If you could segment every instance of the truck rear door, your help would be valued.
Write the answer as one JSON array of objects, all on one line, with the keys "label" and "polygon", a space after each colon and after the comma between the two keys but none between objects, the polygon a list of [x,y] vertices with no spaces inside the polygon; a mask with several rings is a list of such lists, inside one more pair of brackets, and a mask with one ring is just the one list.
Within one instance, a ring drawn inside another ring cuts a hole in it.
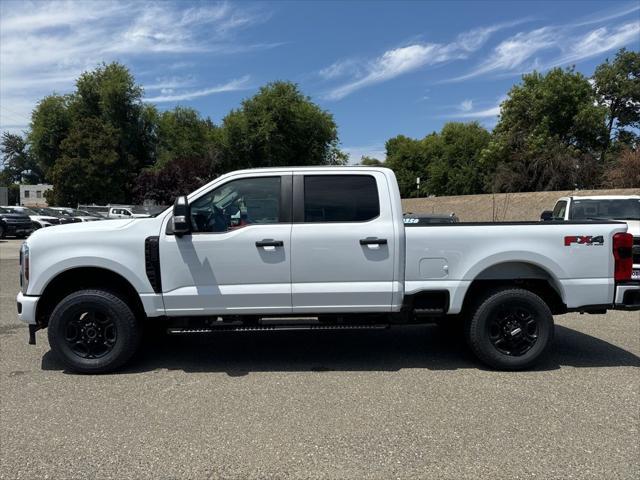
[{"label": "truck rear door", "polygon": [[304,171],[294,172],[293,193],[293,221],[291,247],[292,301],[293,313],[350,312],[370,312],[389,311],[391,306],[394,276],[394,263],[395,241],[392,210],[384,173],[374,171],[359,173],[353,170],[341,171],[321,171],[311,173]]}]

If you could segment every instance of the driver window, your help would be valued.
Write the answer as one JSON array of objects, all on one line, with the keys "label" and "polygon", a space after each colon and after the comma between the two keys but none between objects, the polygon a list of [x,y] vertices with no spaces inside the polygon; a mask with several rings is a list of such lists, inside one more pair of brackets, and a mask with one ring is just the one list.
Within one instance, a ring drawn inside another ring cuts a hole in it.
[{"label": "driver window", "polygon": [[223,232],[240,228],[253,224],[269,224],[278,223],[280,211],[280,177],[256,177],[235,180],[227,183],[215,189],[194,201],[190,204],[191,214],[192,232]]}]

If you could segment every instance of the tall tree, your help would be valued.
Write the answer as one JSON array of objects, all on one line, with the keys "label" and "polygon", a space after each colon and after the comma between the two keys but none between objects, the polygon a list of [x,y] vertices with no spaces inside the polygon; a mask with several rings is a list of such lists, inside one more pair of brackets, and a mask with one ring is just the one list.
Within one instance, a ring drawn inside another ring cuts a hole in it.
[{"label": "tall tree", "polygon": [[120,161],[117,129],[93,117],[87,117],[84,122],[74,122],[69,134],[61,143],[61,155],[52,168],[50,174],[54,189],[47,192],[47,200],[53,204],[72,206],[82,203],[120,203],[129,200],[126,192],[128,169]]},{"label": "tall tree", "polygon": [[53,94],[42,99],[36,106],[32,113],[29,133],[27,138],[31,152],[38,163],[45,177],[48,177],[48,173],[60,156],[60,145],[68,133],[71,123],[71,114],[69,110],[69,103],[72,97]]},{"label": "tall tree", "polygon": [[40,167],[35,160],[30,150],[24,137],[20,135],[7,132],[3,132],[0,141],[0,153],[2,154],[0,174],[0,183],[9,185],[15,183],[37,184],[42,182],[42,173]]},{"label": "tall tree", "polygon": [[616,55],[614,60],[610,63],[608,59],[597,67],[593,76],[594,86],[598,101],[606,110],[607,114],[606,124],[607,132],[605,147],[609,147],[610,142],[615,139],[620,140],[628,144],[637,139],[637,131],[640,127],[640,53],[621,49]]},{"label": "tall tree", "polygon": [[[142,104],[142,89],[125,66],[119,63],[101,64],[92,71],[85,72],[77,80],[75,93],[65,96],[52,95],[42,100],[33,112],[29,140],[33,154],[54,186],[50,198],[57,203],[65,204],[102,199],[111,202],[131,201],[131,192],[136,177],[141,169],[154,163],[156,157],[157,129],[157,113],[154,107]],[[85,180],[80,181],[79,173]]]},{"label": "tall tree", "polygon": [[426,155],[431,158],[428,170],[428,177],[426,185],[427,193],[439,195],[458,195],[482,193],[484,189],[484,176],[480,159],[482,151],[488,146],[490,139],[490,133],[477,122],[466,123],[450,122],[444,125],[440,133],[436,136],[428,137],[423,141],[428,149]]},{"label": "tall tree", "polygon": [[162,167],[174,159],[197,158],[204,158],[219,146],[220,131],[209,118],[202,118],[198,112],[191,108],[178,106],[173,109],[160,113],[157,119],[157,135],[158,139],[157,156],[157,167]]},{"label": "tall tree", "polygon": [[338,148],[337,127],[331,114],[323,110],[300,92],[295,84],[288,82],[275,82],[262,87],[256,95],[243,101],[240,109],[231,111],[223,120],[221,136],[225,160],[224,169],[229,170],[240,168],[292,165],[317,165],[346,163],[346,157]]},{"label": "tall tree", "polygon": [[[521,84],[514,86],[501,106],[501,114],[492,139],[482,157],[484,167],[488,173],[489,189],[507,191],[547,189],[564,189],[598,184],[601,165],[593,165],[606,142],[606,109],[596,104],[595,93],[587,78],[571,69],[564,70],[556,68],[543,75],[535,72],[523,76]],[[554,175],[554,171],[577,171],[577,175]],[[490,175],[492,171],[514,173],[507,175]]]},{"label": "tall tree", "polygon": [[419,176],[422,182],[426,182],[428,175],[429,158],[423,145],[431,140],[428,139],[436,133],[426,137],[422,141],[410,138],[403,135],[399,135],[388,140],[385,145],[386,151],[386,158],[385,165],[393,170],[396,176],[402,197],[411,197],[419,195],[416,180]]}]

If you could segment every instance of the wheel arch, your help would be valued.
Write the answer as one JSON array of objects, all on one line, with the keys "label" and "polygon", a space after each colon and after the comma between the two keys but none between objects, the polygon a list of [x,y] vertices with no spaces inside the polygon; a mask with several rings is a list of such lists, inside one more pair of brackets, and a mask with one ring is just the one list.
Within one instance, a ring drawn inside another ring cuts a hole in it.
[{"label": "wheel arch", "polygon": [[129,304],[138,318],[142,318],[146,315],[140,296],[130,281],[120,274],[104,267],[84,266],[82,267],[74,267],[60,272],[47,283],[41,295],[37,305],[36,314],[37,323],[43,327],[47,325],[50,314],[58,303],[69,294],[79,290],[88,289],[101,289],[116,294]]},{"label": "wheel arch", "polygon": [[565,313],[567,308],[564,300],[565,296],[564,288],[555,275],[543,266],[535,262],[519,261],[507,261],[493,264],[485,268],[474,277],[465,293],[462,307],[463,311],[468,310],[480,296],[489,291],[512,287],[529,290],[542,298],[554,314]]}]

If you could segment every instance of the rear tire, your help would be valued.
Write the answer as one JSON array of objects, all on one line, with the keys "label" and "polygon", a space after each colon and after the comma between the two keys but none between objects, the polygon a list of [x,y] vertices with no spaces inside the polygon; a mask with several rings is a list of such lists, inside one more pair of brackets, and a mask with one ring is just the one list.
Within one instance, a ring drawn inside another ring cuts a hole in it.
[{"label": "rear tire", "polygon": [[6,234],[5,228],[4,226],[0,224],[0,239],[6,238],[5,237],[5,232]]},{"label": "rear tire", "polygon": [[125,364],[135,353],[139,344],[140,330],[139,324],[131,308],[118,296],[104,290],[81,290],[66,297],[55,307],[49,321],[48,336],[52,350],[69,370],[81,373],[102,373],[114,371]]},{"label": "rear tire", "polygon": [[466,332],[467,341],[472,351],[483,363],[500,370],[521,370],[533,366],[548,350],[553,340],[554,330],[553,316],[547,304],[537,295],[527,290],[519,289],[506,289],[491,293],[481,300],[467,325]]}]

